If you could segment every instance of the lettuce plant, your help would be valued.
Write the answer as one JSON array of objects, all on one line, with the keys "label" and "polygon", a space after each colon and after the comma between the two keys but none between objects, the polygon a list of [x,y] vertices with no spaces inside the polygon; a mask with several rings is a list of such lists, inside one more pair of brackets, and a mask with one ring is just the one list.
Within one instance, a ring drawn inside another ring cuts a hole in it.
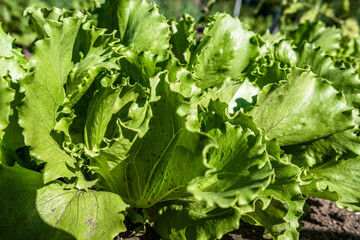
[{"label": "lettuce plant", "polygon": [[[0,182],[2,192],[0,225],[5,231],[4,239],[13,239],[24,235],[39,239],[110,239],[127,230],[125,218],[134,223],[149,223],[163,239],[219,239],[225,234],[239,227],[240,220],[262,226],[275,239],[298,239],[305,201],[303,194],[335,200],[339,206],[359,211],[359,196],[355,190],[360,184],[356,170],[359,165],[358,154],[358,77],[352,69],[344,69],[322,50],[308,43],[293,44],[283,37],[269,40],[254,33],[237,19],[224,14],[217,14],[209,18],[201,42],[196,36],[194,19],[188,14],[177,20],[168,20],[159,14],[156,5],[142,0],[109,0],[91,13],[54,8],[50,9],[28,8],[24,13],[38,38],[33,44],[33,55],[27,63],[10,36],[0,30],[0,145],[1,149]],[[13,228],[20,225],[19,231]]]}]

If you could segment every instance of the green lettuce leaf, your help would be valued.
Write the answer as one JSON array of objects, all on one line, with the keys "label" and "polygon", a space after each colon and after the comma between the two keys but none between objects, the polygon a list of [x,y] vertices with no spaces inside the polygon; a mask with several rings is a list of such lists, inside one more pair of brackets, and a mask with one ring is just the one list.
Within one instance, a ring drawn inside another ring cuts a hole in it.
[{"label": "green lettuce leaf", "polygon": [[200,100],[200,104],[206,107],[212,99],[214,101],[217,99],[222,102],[228,104],[228,112],[232,114],[240,110],[245,111],[250,107],[255,105],[257,96],[261,90],[260,88],[246,78],[241,81],[234,81],[227,78],[220,87],[214,87],[209,89],[201,96]]},{"label": "green lettuce leaf", "polygon": [[13,165],[16,160],[20,160],[15,151],[17,149],[24,146],[24,142],[22,134],[22,130],[18,124],[18,113],[17,109],[23,96],[23,95],[19,90],[19,85],[18,80],[24,77],[26,73],[24,66],[26,62],[19,48],[16,48],[13,43],[14,39],[9,35],[5,34],[1,27],[1,22],[0,24],[0,42],[1,46],[0,53],[0,125],[0,162],[9,165]]},{"label": "green lettuce leaf", "polygon": [[14,44],[15,39],[9,35],[4,32],[2,28],[2,24],[0,21],[0,67],[1,65],[0,72],[0,76],[4,77],[9,74],[14,82],[21,78],[25,75],[26,71],[24,69],[26,63],[27,63],[22,53],[20,48],[15,47]]},{"label": "green lettuce leaf", "polygon": [[203,89],[209,88],[209,87],[221,85],[226,78],[236,80],[245,75],[244,71],[251,61],[255,60],[255,58],[259,56],[259,51],[260,39],[252,32],[247,30],[245,26],[237,19],[233,18],[228,15],[222,14],[218,14],[213,17],[210,27],[206,28],[204,32],[204,37],[197,48],[191,59],[191,66],[194,72],[194,76],[199,79],[198,86]]},{"label": "green lettuce leaf", "polygon": [[157,65],[165,57],[162,55],[157,55],[150,52],[135,52],[128,50],[124,49],[120,49],[119,51],[123,57],[120,60],[120,64],[121,64],[124,76],[130,78],[131,83],[138,83],[145,87],[149,88],[150,84],[149,79],[157,74],[162,69]]},{"label": "green lettuce leaf", "polygon": [[9,117],[14,114],[14,109],[11,105],[11,103],[15,98],[15,88],[11,85],[16,83],[18,79],[24,77],[25,73],[23,66],[26,62],[19,48],[15,48],[13,43],[15,39],[3,32],[2,25],[0,22],[0,88],[0,138],[2,138],[4,129],[8,126],[9,122]]},{"label": "green lettuce leaf", "polygon": [[304,167],[306,169],[313,167],[313,166],[333,160],[346,159],[353,158],[360,154],[360,145],[359,147],[360,140],[357,134],[358,130],[358,121],[356,118],[355,121],[357,125],[356,128],[336,133],[328,137],[309,142],[290,146],[283,148],[286,154],[286,157],[293,163],[300,167]]},{"label": "green lettuce leaf", "polygon": [[319,21],[307,21],[304,23],[299,25],[297,29],[293,30],[288,33],[288,37],[292,40],[295,45],[301,45],[303,41],[307,41],[309,43],[313,43],[316,47],[320,47],[327,53],[332,55],[336,54],[340,47],[341,35],[341,30],[337,28],[333,27],[327,27],[323,22]]},{"label": "green lettuce leaf", "polygon": [[6,144],[13,152],[25,146],[24,139],[22,132],[23,131],[18,122],[19,119],[18,114],[18,110],[24,97],[24,93],[20,92],[20,87],[18,82],[13,82],[12,80],[11,84],[11,88],[15,90],[14,91],[15,95],[13,101],[11,101],[10,105],[12,112],[12,113],[9,118],[9,124],[5,130],[4,131],[3,140]]},{"label": "green lettuce leaf", "polygon": [[8,126],[9,122],[9,117],[12,113],[11,104],[15,96],[15,91],[9,86],[10,82],[2,77],[0,75],[0,138],[4,137],[3,136],[3,130]]},{"label": "green lettuce leaf", "polygon": [[303,209],[305,202],[300,189],[300,181],[299,179],[300,169],[292,164],[286,164],[276,161],[271,161],[272,165],[275,170],[274,180],[268,187],[259,193],[259,197],[253,203],[254,211],[243,214],[242,219],[256,225],[265,226],[265,234],[269,233],[276,239],[299,239],[299,230],[301,226],[300,218],[304,213]]},{"label": "green lettuce leaf", "polygon": [[284,146],[307,142],[322,138],[354,127],[352,112],[347,105],[346,99],[342,94],[335,90],[329,82],[323,79],[319,78],[311,72],[293,70],[291,74],[288,76],[289,80],[279,86],[273,85],[269,85],[262,90],[258,97],[258,107],[254,108],[251,114],[259,128],[265,129],[268,137],[278,139],[280,146]]},{"label": "green lettuce leaf", "polygon": [[274,59],[283,63],[290,67],[296,67],[308,69],[318,76],[331,82],[333,87],[340,92],[343,92],[350,107],[354,103],[358,105],[360,104],[360,100],[359,96],[360,90],[359,86],[360,82],[359,77],[352,68],[337,67],[331,57],[326,55],[324,51],[320,48],[316,48],[313,44],[304,43],[297,47],[291,46],[287,41],[281,41],[275,45],[274,54]]},{"label": "green lettuce leaf", "polygon": [[199,201],[168,201],[154,206],[155,210],[157,214],[154,219],[155,222],[154,227],[158,234],[164,239],[197,239],[201,240],[210,239],[220,239],[225,234],[238,228],[239,227],[240,213],[238,209],[236,208],[223,209],[218,207],[210,207],[206,205],[206,203]]},{"label": "green lettuce leaf", "polygon": [[192,52],[192,48],[195,44],[195,22],[194,18],[189,15],[185,14],[179,19],[175,20],[170,20],[170,26],[171,34],[170,43],[172,47],[172,51],[181,64],[188,64],[190,60]]},{"label": "green lettuce leaf", "polygon": [[281,63],[275,60],[271,57],[271,53],[267,53],[250,67],[251,71],[250,70],[247,76],[251,82],[255,82],[257,86],[262,89],[263,88],[268,84],[274,83],[278,83],[283,80],[287,79],[287,75],[289,71],[289,69]]},{"label": "green lettuce leaf", "polygon": [[50,239],[48,238],[59,240],[74,240],[74,237],[60,230],[54,228],[45,223],[41,218],[36,208],[36,191],[43,186],[42,178],[42,174],[21,167],[17,165],[10,167],[0,164],[0,187],[2,196],[0,200],[0,223],[2,239],[20,239],[26,236],[30,239]]},{"label": "green lettuce leaf", "polygon": [[117,234],[126,230],[126,228],[123,222],[125,217],[124,211],[126,210],[127,206],[118,195],[109,192],[95,191],[90,190],[86,191],[74,189],[65,189],[57,183],[53,183],[37,190],[36,206],[40,216],[46,223],[55,228],[63,230],[71,234],[77,239],[113,239]]},{"label": "green lettuce leaf", "polygon": [[211,206],[217,205],[223,208],[227,208],[237,205],[246,205],[256,197],[259,191],[265,189],[269,182],[273,172],[270,165],[269,158],[266,148],[266,142],[263,135],[258,129],[253,129],[253,126],[247,125],[244,121],[242,126],[234,123],[241,120],[226,118],[225,113],[226,105],[219,102],[211,102],[204,114],[200,114],[203,130],[211,136],[217,141],[218,145],[217,149],[211,149],[208,154],[207,163],[213,169],[208,171],[205,176],[197,179],[188,185],[188,191],[194,195],[196,199],[207,202]]},{"label": "green lettuce leaf", "polygon": [[[359,175],[360,161],[358,157],[357,158],[341,160],[333,160],[312,168],[307,173],[313,177],[313,179],[302,187],[302,192],[309,195],[328,199],[335,200],[338,207],[343,208],[347,208],[353,211],[360,211],[360,195],[358,190],[360,187],[360,173]],[[310,177],[308,175],[305,179]],[[337,195],[333,196],[335,192]]]},{"label": "green lettuce leaf", "polygon": [[153,3],[149,3],[145,0],[108,0],[98,11],[99,14],[98,19],[98,26],[105,28],[109,31],[117,30],[116,34],[120,39],[122,45],[138,52],[145,51],[149,51],[155,54],[160,54],[165,52],[169,47],[170,32],[169,27],[166,21],[166,18],[159,14],[157,6]]},{"label": "green lettuce leaf", "polygon": [[15,60],[21,60],[24,64],[26,61],[21,52],[21,50],[20,48],[16,48],[14,47],[14,43],[15,39],[9,34],[7,34],[3,31],[2,24],[0,21],[0,57],[4,57],[9,58],[13,57],[17,59]]},{"label": "green lettuce leaf", "polygon": [[92,151],[98,151],[105,135],[108,125],[111,119],[113,114],[119,111],[121,102],[119,95],[121,91],[121,87],[111,87],[102,88],[97,91],[94,95],[89,103],[89,107],[85,125],[84,138],[84,142],[88,149]]},{"label": "green lettuce leaf", "polygon": [[82,21],[84,20],[84,16],[69,15],[64,21],[55,21],[50,18],[59,18],[62,14],[61,9],[44,10],[45,12],[31,8],[25,12],[30,18],[34,28],[38,29],[39,38],[44,37],[35,44],[34,54],[29,62],[29,66],[35,73],[20,81],[21,85],[25,92],[26,97],[19,111],[19,123],[24,130],[25,144],[32,147],[31,153],[34,157],[47,163],[44,170],[44,179],[45,183],[56,179],[60,177],[66,177],[70,179],[74,174],[67,166],[74,168],[75,159],[62,150],[55,139],[50,135],[57,122],[57,111],[65,98],[65,91],[63,87],[66,82],[67,76],[73,67],[72,54],[74,43]]}]

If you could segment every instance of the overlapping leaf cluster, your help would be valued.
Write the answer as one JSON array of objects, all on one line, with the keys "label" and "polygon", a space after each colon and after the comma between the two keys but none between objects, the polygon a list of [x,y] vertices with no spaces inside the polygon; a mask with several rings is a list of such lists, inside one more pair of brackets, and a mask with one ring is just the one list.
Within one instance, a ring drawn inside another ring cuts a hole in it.
[{"label": "overlapping leaf cluster", "polygon": [[42,9],[28,8],[25,13],[38,38],[34,45],[34,53],[28,63],[13,45],[13,38],[0,31],[0,144],[1,149],[0,182],[2,197],[0,223],[4,239],[14,239],[24,234],[39,239],[111,239],[127,229],[124,223],[125,216],[134,223],[149,223],[163,239],[220,239],[224,234],[238,228],[241,219],[252,224],[264,226],[274,239],[298,239],[305,201],[303,194],[335,200],[339,206],[359,212],[360,163],[359,136],[359,77],[356,70],[331,53],[340,51],[341,44],[319,41],[336,31],[322,26],[313,28],[313,36],[303,29],[279,38],[256,35],[237,19],[224,14],[217,14],[209,19],[201,42],[196,41],[195,22],[191,16],[185,15],[177,20],[168,20],[159,14],[156,5],[142,0],[109,0],[91,14],[54,8]]},{"label": "overlapping leaf cluster", "polygon": [[24,46],[29,46],[36,37],[36,34],[28,27],[27,19],[23,17],[23,13],[26,8],[30,6],[33,6],[45,8],[50,8],[55,6],[59,8],[76,9],[91,10],[98,6],[105,1],[103,0],[38,0],[19,0],[15,1],[9,0],[2,0],[0,3],[0,20],[3,25],[3,29],[8,32],[12,32],[10,33],[17,38],[15,40],[17,44]]}]

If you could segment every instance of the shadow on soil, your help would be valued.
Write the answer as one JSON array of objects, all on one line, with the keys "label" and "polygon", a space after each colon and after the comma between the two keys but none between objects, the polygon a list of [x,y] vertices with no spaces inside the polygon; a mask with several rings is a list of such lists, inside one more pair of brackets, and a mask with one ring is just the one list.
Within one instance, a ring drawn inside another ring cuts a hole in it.
[{"label": "shadow on soil", "polygon": [[325,231],[318,231],[306,230],[302,230],[300,236],[300,240],[346,240],[360,240],[360,236],[350,233],[344,233]]}]

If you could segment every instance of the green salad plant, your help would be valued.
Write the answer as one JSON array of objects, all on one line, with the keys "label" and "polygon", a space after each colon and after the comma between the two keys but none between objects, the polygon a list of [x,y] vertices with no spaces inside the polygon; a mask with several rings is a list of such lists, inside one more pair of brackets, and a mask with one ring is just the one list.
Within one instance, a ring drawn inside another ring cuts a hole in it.
[{"label": "green salad plant", "polygon": [[[130,222],[139,226],[151,226],[164,239],[219,239],[225,234],[239,228],[240,220],[263,227],[273,239],[298,239],[305,208],[305,195],[334,200],[340,208],[360,212],[360,144],[359,129],[360,83],[357,64],[359,48],[355,39],[350,40],[337,29],[326,27],[323,23],[307,22],[286,34],[258,36],[236,18],[220,13],[209,17],[200,42],[194,19],[186,14],[178,19],[167,19],[159,14],[156,4],[141,0],[109,0],[91,12],[72,11],[56,8],[27,8],[25,14],[33,31],[37,34],[32,56],[27,62],[10,35],[0,30],[0,209],[0,226],[2,239],[102,239],[112,239],[122,232],[135,230],[128,227]],[[343,49],[345,40],[354,43],[350,49]]]}]

